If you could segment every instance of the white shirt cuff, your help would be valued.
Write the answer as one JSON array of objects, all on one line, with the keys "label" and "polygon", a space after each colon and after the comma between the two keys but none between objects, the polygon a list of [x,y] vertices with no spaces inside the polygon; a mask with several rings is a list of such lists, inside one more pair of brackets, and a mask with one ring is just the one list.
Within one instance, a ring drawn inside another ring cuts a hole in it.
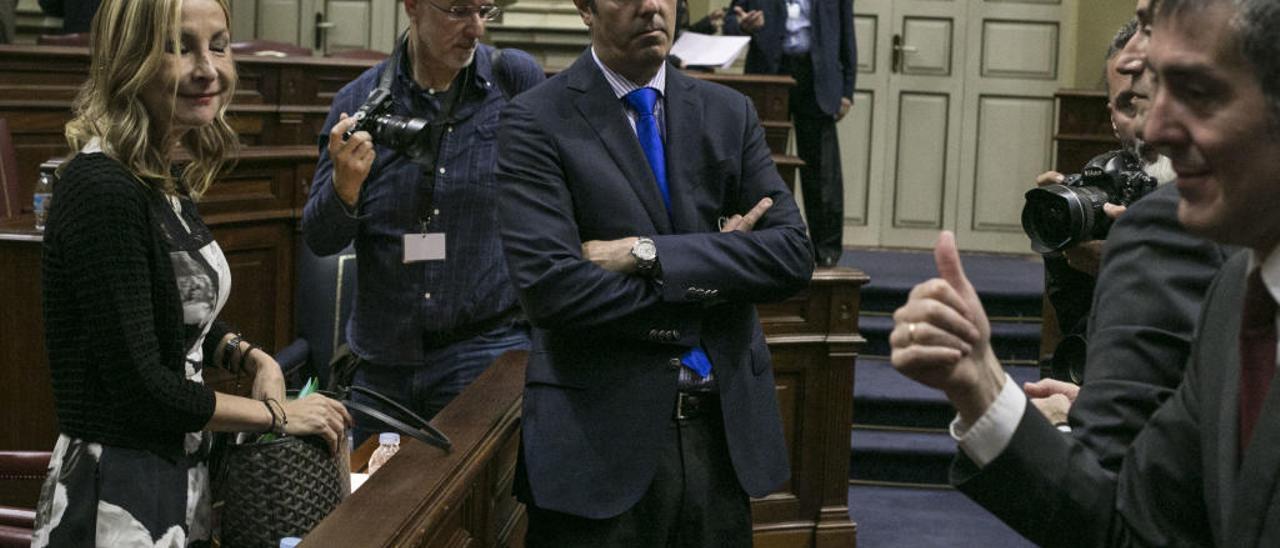
[{"label": "white shirt cuff", "polygon": [[1027,401],[1025,395],[1014,380],[1006,373],[1005,383],[997,398],[982,416],[972,425],[965,425],[958,415],[950,424],[950,434],[959,444],[960,449],[980,468],[984,467],[1000,455],[1008,445],[1026,409]]}]

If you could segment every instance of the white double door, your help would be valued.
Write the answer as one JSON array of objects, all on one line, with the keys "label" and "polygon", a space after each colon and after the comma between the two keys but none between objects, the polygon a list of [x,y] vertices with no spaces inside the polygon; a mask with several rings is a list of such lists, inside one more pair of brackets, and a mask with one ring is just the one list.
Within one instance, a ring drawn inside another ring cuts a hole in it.
[{"label": "white double door", "polygon": [[1066,40],[1075,16],[1075,0],[857,0],[855,4],[860,71],[853,113],[839,124],[845,184],[845,242],[849,245],[908,247],[930,247],[941,229],[955,230],[961,249],[1029,253],[1029,245],[1019,223],[1024,194],[1036,175],[1051,167],[1054,120],[1054,92],[1073,79],[1074,56]]},{"label": "white double door", "polygon": [[259,39],[292,43],[316,49],[318,54],[353,49],[372,49],[389,52],[399,31],[408,26],[402,2],[395,0],[230,0],[232,15],[232,34],[236,40]]}]

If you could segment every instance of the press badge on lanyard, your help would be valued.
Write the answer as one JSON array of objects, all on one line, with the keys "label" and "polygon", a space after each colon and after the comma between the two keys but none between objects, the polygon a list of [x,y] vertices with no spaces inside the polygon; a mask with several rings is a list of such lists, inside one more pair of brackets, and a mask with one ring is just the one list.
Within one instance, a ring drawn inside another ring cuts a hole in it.
[{"label": "press badge on lanyard", "polygon": [[787,5],[787,11],[789,19],[797,19],[801,17],[802,13],[800,4],[796,1],[789,1]]},{"label": "press badge on lanyard", "polygon": [[442,233],[413,233],[404,235],[404,263],[407,264],[415,262],[441,260],[446,259],[446,235]]}]

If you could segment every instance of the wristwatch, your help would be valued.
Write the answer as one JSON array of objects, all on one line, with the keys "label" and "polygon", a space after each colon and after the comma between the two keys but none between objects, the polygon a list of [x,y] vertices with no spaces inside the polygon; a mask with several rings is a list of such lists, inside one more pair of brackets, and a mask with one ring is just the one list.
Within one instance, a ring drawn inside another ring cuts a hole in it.
[{"label": "wristwatch", "polygon": [[642,276],[649,277],[653,276],[656,271],[657,261],[657,250],[653,240],[646,237],[639,237],[633,246],[630,253],[636,260],[637,273]]}]

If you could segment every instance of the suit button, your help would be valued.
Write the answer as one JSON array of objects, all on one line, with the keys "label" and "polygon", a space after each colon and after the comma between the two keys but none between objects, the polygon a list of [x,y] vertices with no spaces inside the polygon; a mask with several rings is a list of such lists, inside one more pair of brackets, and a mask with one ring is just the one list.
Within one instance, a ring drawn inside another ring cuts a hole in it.
[{"label": "suit button", "polygon": [[681,366],[681,362],[679,358],[672,358],[669,360],[668,369],[671,371],[678,371]]},{"label": "suit button", "polygon": [[678,330],[675,330],[671,331],[671,336],[673,341],[678,340],[680,337],[680,333]]},{"label": "suit button", "polygon": [[650,339],[658,339],[659,337],[659,333],[657,329],[650,329],[647,336]]},{"label": "suit button", "polygon": [[699,293],[697,288],[687,288],[685,294],[686,298],[692,299],[698,297]]}]

